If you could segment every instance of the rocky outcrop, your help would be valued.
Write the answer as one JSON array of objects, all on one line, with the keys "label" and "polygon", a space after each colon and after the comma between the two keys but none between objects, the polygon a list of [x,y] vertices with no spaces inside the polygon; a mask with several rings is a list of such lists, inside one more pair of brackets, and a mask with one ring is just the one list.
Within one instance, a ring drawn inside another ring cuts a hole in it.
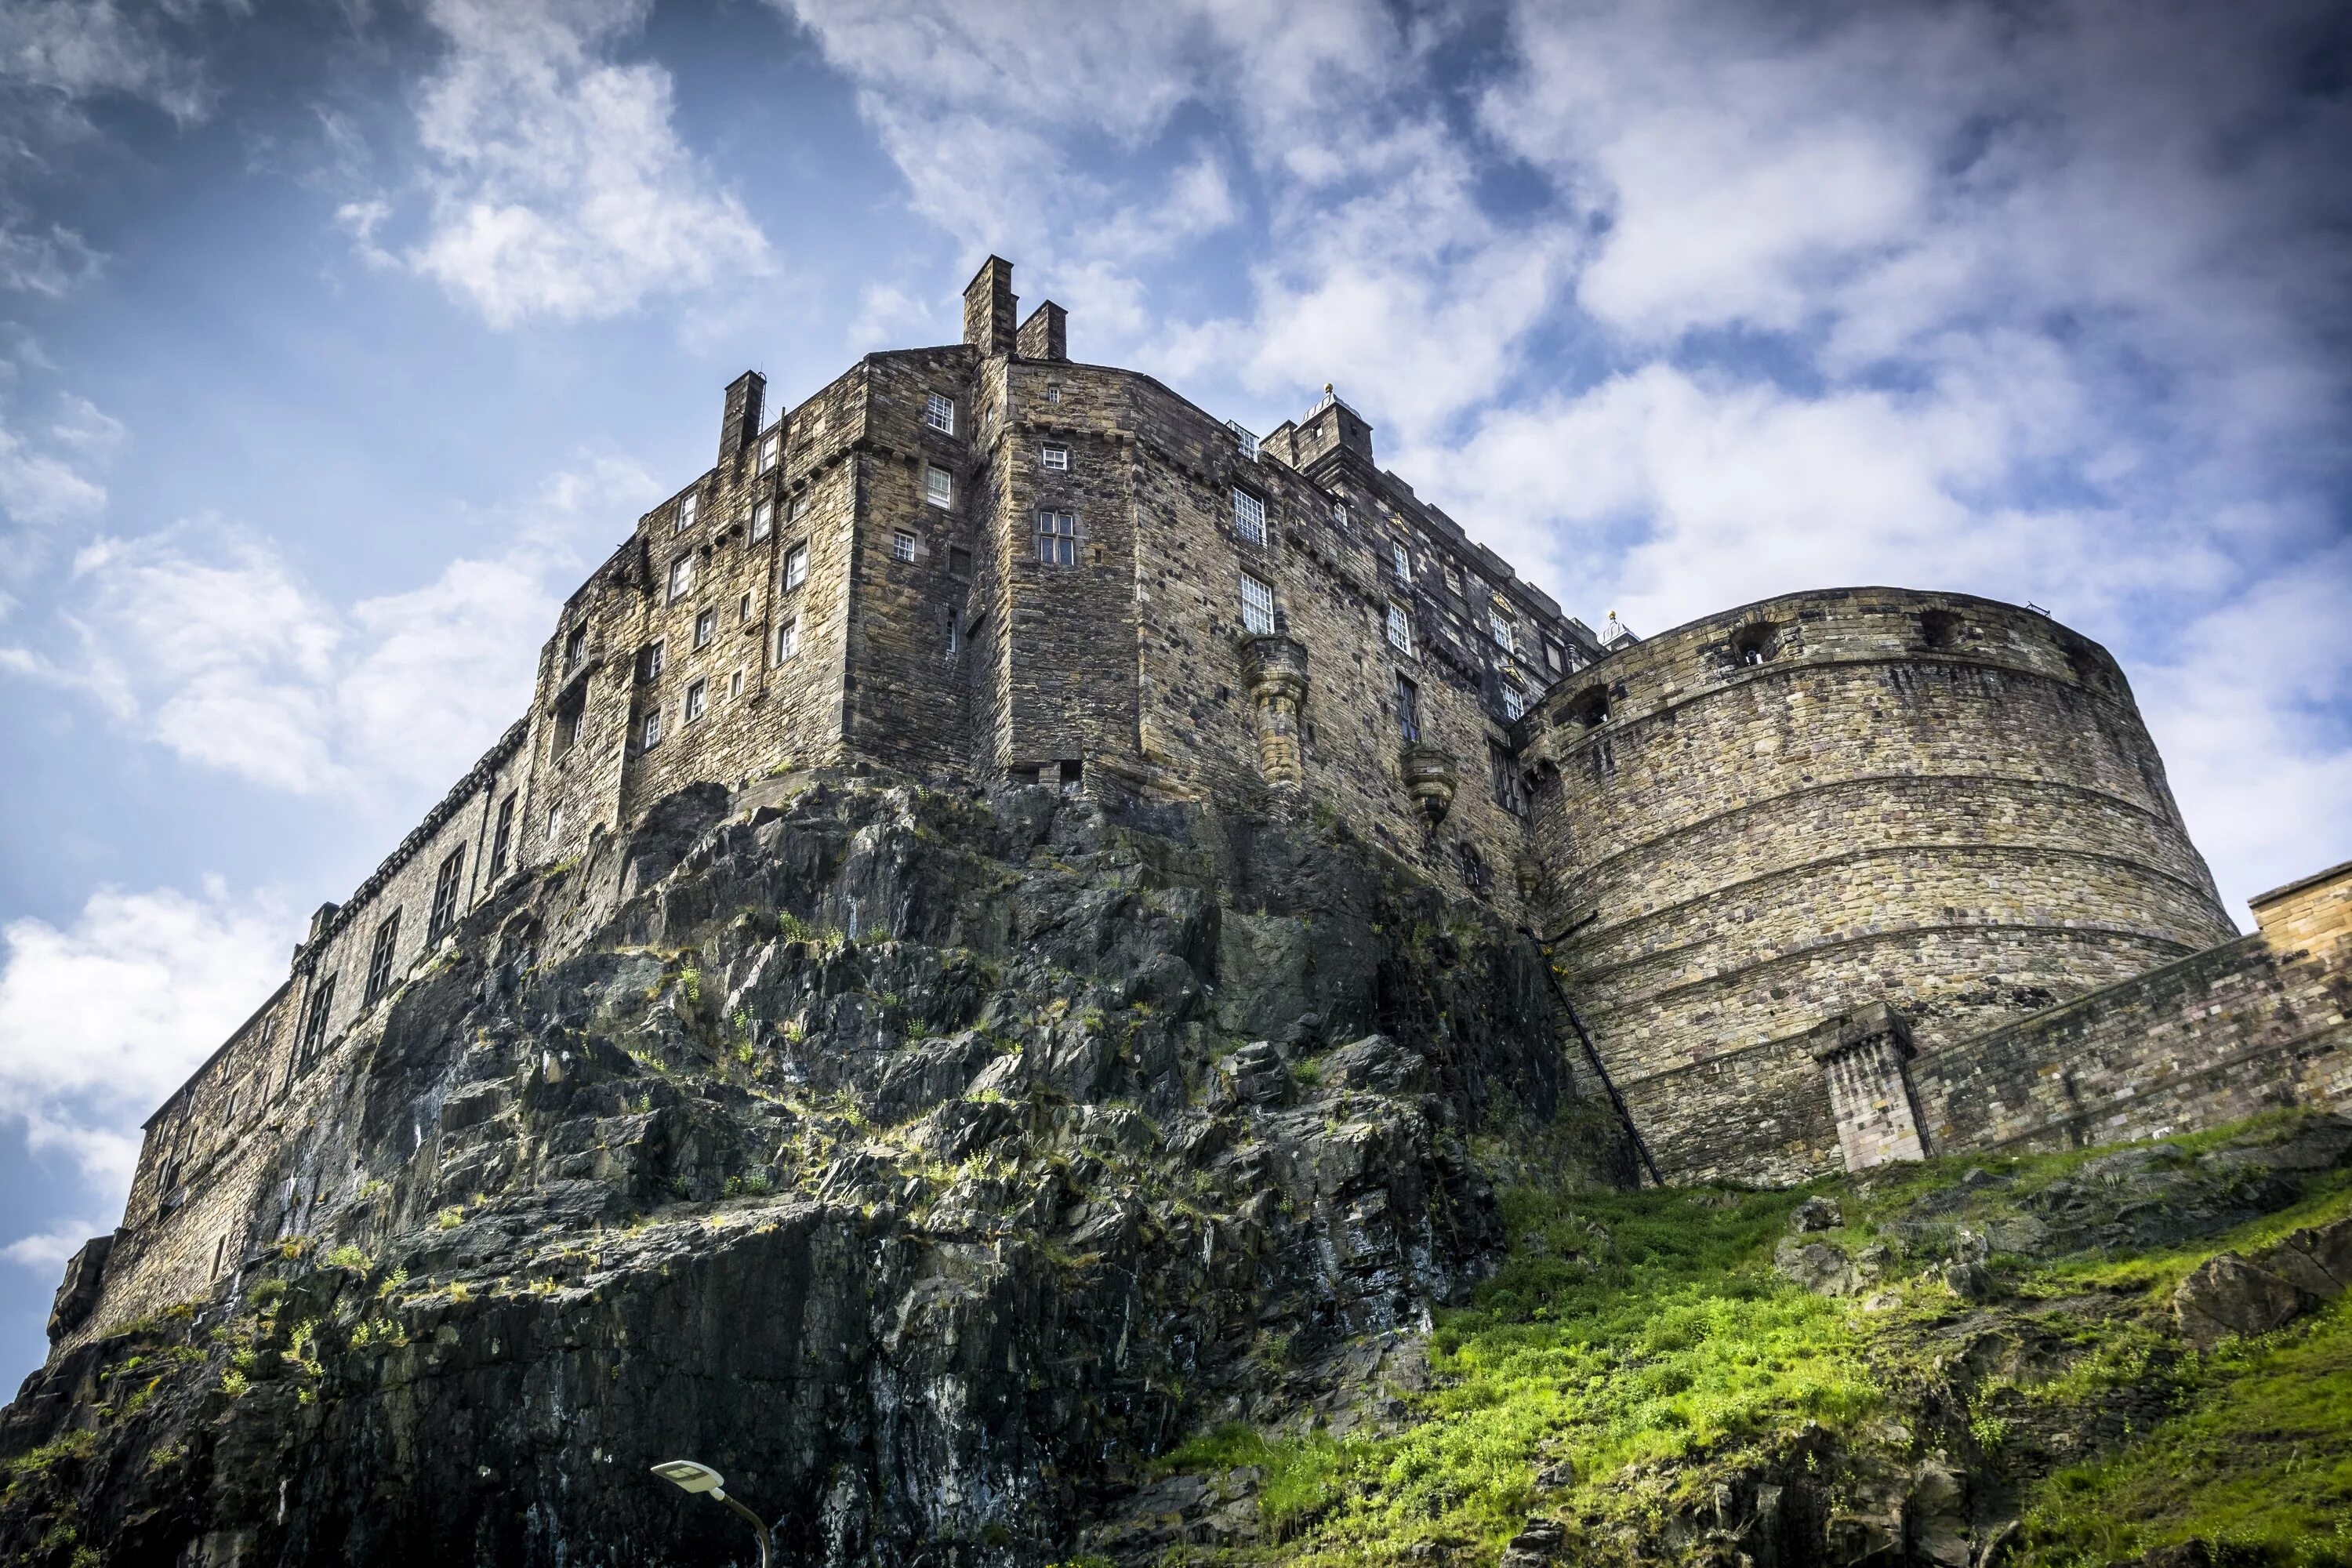
[{"label": "rocky outcrop", "polygon": [[2315,1228],[2300,1229],[2249,1258],[2227,1251],[2207,1260],[2182,1280],[2173,1297],[2173,1310],[2183,1335],[2200,1347],[2210,1347],[2227,1336],[2267,1332],[2337,1297],[2352,1283],[2352,1218]]},{"label": "rocky outcrop", "polygon": [[[1364,1346],[1411,1339],[1492,1265],[1500,1226],[1469,1142],[1533,1128],[1590,1157],[1555,1180],[1622,1170],[1622,1156],[1579,1100],[1527,944],[1343,835],[1166,812],[1124,819],[1040,790],[990,799],[840,780],[677,795],[571,870],[514,885],[472,915],[453,951],[396,996],[377,1033],[322,1065],[252,1226],[257,1246],[220,1294],[59,1356],[0,1418],[0,1457],[33,1455],[0,1510],[0,1557],[60,1564],[83,1546],[120,1562],[577,1564],[740,1561],[736,1521],[648,1478],[652,1461],[691,1455],[772,1517],[792,1562],[1049,1563],[1091,1517],[1131,1494],[1153,1457],[1203,1420],[1363,1414],[1400,1363]],[[1150,1506],[1245,1540],[1244,1486]]]}]

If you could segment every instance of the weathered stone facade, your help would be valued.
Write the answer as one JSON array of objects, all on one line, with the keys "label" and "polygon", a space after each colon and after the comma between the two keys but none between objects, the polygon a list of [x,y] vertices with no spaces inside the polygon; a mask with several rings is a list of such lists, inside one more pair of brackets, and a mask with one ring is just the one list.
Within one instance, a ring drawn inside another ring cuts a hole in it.
[{"label": "weathered stone facade", "polygon": [[[2239,939],[2185,830],[2122,674],[2104,650],[2036,612],[1958,595],[1877,588],[1801,594],[1607,645],[1373,460],[1370,426],[1335,395],[1257,440],[1137,372],[1070,361],[1065,312],[1049,302],[1021,320],[1007,263],[992,258],[965,292],[965,342],[873,354],[774,419],[757,374],[727,387],[715,466],[650,512],[568,601],[541,655],[531,708],[358,891],[318,914],[283,988],[153,1117],[122,1229],[79,1265],[57,1326],[68,1340],[207,1289],[247,1250],[296,1229],[313,1193],[259,1194],[270,1151],[321,1134],[313,1069],[375,1028],[378,1001],[436,954],[450,925],[514,876],[584,856],[678,790],[820,767],[881,767],[921,777],[1049,784],[1122,811],[1173,803],[1238,816],[1302,814],[1340,822],[1434,885],[1538,931],[1633,1124],[1666,1176],[1776,1180],[1961,1148],[2178,1129],[2277,1102],[2344,1100],[2351,963],[2343,869],[2264,906],[2263,935]],[[437,1108],[413,1108],[417,1140],[434,1135]]]}]

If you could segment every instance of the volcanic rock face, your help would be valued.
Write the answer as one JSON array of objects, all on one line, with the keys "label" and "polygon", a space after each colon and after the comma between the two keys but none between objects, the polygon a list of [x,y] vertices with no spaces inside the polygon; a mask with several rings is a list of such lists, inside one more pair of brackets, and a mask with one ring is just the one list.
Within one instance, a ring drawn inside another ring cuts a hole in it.
[{"label": "volcanic rock face", "polygon": [[253,1258],[220,1295],[58,1358],[0,1418],[0,1457],[46,1452],[0,1501],[0,1557],[60,1564],[92,1548],[108,1562],[582,1564],[743,1561],[749,1536],[731,1517],[650,1479],[649,1463],[687,1455],[724,1470],[731,1492],[774,1517],[789,1562],[1015,1564],[1053,1562],[1105,1500],[1132,1489],[1150,1457],[1203,1421],[1380,1409],[1382,1381],[1410,1375],[1412,1331],[1475,1280],[1500,1248],[1494,1200],[1468,1150],[1479,1134],[1555,1153],[1554,1182],[1617,1167],[1606,1124],[1577,1099],[1531,948],[1339,836],[1171,812],[1138,821],[1037,790],[992,800],[838,780],[685,792],[576,867],[518,884],[475,913],[453,950],[394,1000],[381,1027],[317,1069],[338,1076],[331,1110],[289,1129]]}]

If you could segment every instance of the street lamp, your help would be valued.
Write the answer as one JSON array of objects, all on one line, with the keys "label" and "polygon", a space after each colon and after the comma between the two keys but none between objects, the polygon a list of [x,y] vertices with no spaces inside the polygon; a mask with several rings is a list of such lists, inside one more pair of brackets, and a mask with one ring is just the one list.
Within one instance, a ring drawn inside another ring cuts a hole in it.
[{"label": "street lamp", "polygon": [[757,1534],[761,1568],[770,1568],[772,1532],[761,1517],[724,1490],[722,1475],[710,1468],[695,1461],[680,1459],[664,1462],[652,1467],[652,1472],[667,1479],[689,1494],[708,1494],[749,1521]]}]

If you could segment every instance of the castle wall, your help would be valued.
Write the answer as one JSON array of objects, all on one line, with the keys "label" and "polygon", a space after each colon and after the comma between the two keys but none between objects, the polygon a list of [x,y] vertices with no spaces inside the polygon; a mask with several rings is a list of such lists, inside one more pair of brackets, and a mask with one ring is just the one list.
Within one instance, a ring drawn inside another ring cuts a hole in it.
[{"label": "castle wall", "polygon": [[1828,1084],[1805,1043],[1822,1021],[1883,1001],[1906,1020],[1924,1062],[1948,1042],[2192,953],[2234,935],[2187,835],[2122,678],[2104,651],[2038,614],[1964,597],[1872,589],[1790,596],[1712,617],[1623,649],[1559,686],[1528,730],[1544,784],[1535,811],[1538,852],[1559,880],[1552,924],[1571,929],[1559,953],[1587,1023],[1664,1170],[1791,1180],[1841,1160]]},{"label": "castle wall", "polygon": [[2190,1131],[2279,1107],[2342,1105],[2352,1099],[2352,863],[2254,900],[2260,931],[1965,1040],[1911,1068],[1931,1152],[2063,1147]]}]

